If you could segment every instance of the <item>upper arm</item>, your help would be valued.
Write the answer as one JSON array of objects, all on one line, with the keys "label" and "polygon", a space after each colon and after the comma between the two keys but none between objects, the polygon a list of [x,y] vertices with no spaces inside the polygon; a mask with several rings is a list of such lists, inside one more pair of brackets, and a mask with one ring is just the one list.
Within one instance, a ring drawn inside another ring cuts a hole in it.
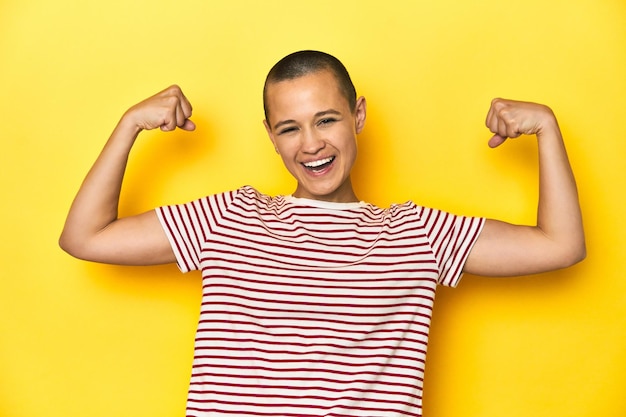
[{"label": "upper arm", "polygon": [[487,219],[480,235],[472,249],[464,267],[464,272],[476,275],[489,276],[518,276],[545,272],[570,266],[584,258],[584,254],[580,254],[569,242],[557,241],[545,234],[539,227],[515,225],[497,220]]},{"label": "upper arm", "polygon": [[59,244],[65,251],[78,258],[96,262],[124,265],[155,265],[175,262],[175,257],[168,239],[154,210],[137,215],[121,218],[114,221],[98,232],[88,237],[68,236],[64,233],[61,237]]}]

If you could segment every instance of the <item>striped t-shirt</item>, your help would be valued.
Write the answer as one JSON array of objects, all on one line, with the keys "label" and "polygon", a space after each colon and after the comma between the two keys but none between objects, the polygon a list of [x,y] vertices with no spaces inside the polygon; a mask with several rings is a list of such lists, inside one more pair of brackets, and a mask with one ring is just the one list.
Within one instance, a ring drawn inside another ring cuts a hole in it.
[{"label": "striped t-shirt", "polygon": [[423,382],[428,335],[437,283],[454,287],[459,281],[464,263],[484,223],[482,218],[464,217],[422,207],[409,202],[382,209],[367,203],[333,203],[285,196],[269,197],[250,187],[210,196],[185,204],[158,208],[157,213],[175,253],[181,271],[202,270],[203,293],[187,407],[187,416],[259,417],[320,416],[357,416],[370,417],[421,416]]}]

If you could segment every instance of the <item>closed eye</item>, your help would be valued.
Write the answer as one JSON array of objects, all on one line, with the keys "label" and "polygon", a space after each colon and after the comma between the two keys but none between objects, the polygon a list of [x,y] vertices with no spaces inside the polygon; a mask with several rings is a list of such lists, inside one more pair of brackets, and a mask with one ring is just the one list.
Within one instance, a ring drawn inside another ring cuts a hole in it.
[{"label": "closed eye", "polygon": [[298,129],[295,127],[286,127],[286,128],[279,130],[278,134],[281,135],[296,131]]},{"label": "closed eye", "polygon": [[337,121],[337,119],[333,118],[324,118],[319,121],[318,120],[318,125],[321,126],[331,124]]}]

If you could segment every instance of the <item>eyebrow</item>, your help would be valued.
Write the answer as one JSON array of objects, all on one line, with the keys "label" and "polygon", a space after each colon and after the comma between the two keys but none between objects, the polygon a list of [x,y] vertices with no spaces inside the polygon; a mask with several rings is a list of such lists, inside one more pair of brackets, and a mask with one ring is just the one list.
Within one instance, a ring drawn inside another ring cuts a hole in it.
[{"label": "eyebrow", "polygon": [[[318,112],[314,115],[314,118],[317,118],[322,117],[328,115],[335,115],[340,116],[341,114],[340,112],[334,109],[330,109]],[[296,123],[296,121],[292,119],[287,119],[289,120],[284,120],[277,123],[273,126],[273,129],[276,130],[282,126],[287,125],[292,123]]]}]

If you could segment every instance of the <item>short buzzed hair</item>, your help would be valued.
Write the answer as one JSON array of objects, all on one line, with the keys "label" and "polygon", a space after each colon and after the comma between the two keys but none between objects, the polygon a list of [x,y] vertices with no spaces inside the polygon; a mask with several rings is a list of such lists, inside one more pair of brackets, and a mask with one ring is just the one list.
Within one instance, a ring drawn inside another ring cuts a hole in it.
[{"label": "short buzzed hair", "polygon": [[270,84],[283,81],[290,80],[323,70],[330,70],[336,79],[341,93],[347,100],[351,110],[356,109],[356,91],[348,72],[344,65],[336,58],[328,53],[311,50],[304,50],[289,54],[276,63],[269,72],[266,78],[263,91],[263,100],[265,119],[269,121],[269,111],[267,103],[267,91]]}]

